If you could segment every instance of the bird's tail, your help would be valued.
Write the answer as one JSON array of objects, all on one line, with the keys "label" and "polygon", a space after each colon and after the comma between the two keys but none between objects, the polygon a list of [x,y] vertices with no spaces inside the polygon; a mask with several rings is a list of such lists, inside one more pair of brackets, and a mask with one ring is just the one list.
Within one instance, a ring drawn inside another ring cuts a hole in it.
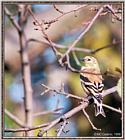
[{"label": "bird's tail", "polygon": [[94,97],[95,109],[95,116],[98,116],[100,114],[105,117],[106,117],[105,113],[102,106],[102,99],[99,99],[98,97],[98,99]]}]

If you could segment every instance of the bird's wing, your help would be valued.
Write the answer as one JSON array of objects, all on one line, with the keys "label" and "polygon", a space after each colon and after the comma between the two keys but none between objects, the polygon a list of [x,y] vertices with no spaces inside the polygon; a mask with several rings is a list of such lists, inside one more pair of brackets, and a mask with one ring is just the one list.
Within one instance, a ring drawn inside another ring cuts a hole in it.
[{"label": "bird's wing", "polygon": [[81,73],[84,77],[88,79],[91,83],[98,82],[98,83],[102,83],[102,79],[103,80],[101,73],[100,75],[100,71],[95,70],[97,69],[90,68],[86,68],[82,70]]},{"label": "bird's wing", "polygon": [[80,74],[80,78],[82,86],[88,95],[92,95],[93,99],[94,99],[95,109],[95,116],[98,116],[100,114],[104,116],[104,117],[106,116],[104,111],[102,107],[102,99],[100,95],[100,93],[102,93],[104,86],[102,82],[102,79],[103,81],[101,74],[100,76],[100,71],[95,70],[97,69],[91,69],[86,68],[82,69],[82,70]]},{"label": "bird's wing", "polygon": [[102,76],[98,74],[101,73],[94,69],[84,69],[80,74],[80,78],[81,82],[84,86],[84,90],[86,87],[86,91],[87,90],[91,93],[95,95],[97,93],[101,93],[103,89],[104,86],[102,82]]}]

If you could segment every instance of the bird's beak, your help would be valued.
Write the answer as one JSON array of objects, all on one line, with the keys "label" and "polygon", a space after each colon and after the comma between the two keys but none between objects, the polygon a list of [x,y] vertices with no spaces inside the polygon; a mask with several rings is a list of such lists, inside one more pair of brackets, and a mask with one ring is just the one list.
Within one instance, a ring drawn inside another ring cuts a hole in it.
[{"label": "bird's beak", "polygon": [[79,61],[85,61],[85,59],[84,58],[80,58]]}]

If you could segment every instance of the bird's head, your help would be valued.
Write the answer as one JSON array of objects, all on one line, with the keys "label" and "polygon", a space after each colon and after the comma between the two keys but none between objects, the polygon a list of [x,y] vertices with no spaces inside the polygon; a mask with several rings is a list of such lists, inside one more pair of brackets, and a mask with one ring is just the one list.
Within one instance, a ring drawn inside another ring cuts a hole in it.
[{"label": "bird's head", "polygon": [[96,58],[95,58],[91,56],[87,56],[85,57],[81,59],[80,59],[83,63],[84,61],[85,67],[92,68],[99,69],[99,66],[97,61]]}]

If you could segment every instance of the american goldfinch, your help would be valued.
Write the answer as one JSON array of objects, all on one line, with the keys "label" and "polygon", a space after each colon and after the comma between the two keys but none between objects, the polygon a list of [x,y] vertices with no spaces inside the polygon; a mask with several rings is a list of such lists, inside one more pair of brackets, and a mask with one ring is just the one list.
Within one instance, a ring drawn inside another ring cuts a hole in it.
[{"label": "american goldfinch", "polygon": [[92,97],[94,101],[95,107],[95,116],[98,116],[100,114],[104,116],[105,117],[106,117],[105,113],[102,107],[102,94],[101,96],[104,86],[104,84],[102,82],[103,79],[101,74],[100,73],[100,69],[97,61],[94,57],[90,56],[87,56],[84,58],[80,60],[83,61],[85,65],[86,66],[82,66],[80,72],[80,78],[81,84],[84,90],[87,95]]}]

